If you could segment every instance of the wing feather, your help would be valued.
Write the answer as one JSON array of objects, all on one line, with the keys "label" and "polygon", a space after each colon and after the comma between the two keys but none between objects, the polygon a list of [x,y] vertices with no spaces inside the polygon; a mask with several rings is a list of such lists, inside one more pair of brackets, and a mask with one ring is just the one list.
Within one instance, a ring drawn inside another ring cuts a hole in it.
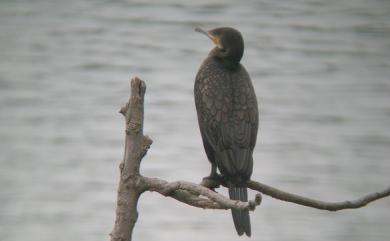
[{"label": "wing feather", "polygon": [[234,72],[228,72],[210,59],[206,59],[205,64],[198,73],[195,84],[195,99],[198,115],[199,126],[203,137],[211,148],[214,160],[209,160],[216,164],[222,175],[237,183],[245,181],[250,178],[252,172],[253,162],[252,154],[256,141],[258,125],[258,113],[256,96],[248,74],[242,65],[238,71]]}]

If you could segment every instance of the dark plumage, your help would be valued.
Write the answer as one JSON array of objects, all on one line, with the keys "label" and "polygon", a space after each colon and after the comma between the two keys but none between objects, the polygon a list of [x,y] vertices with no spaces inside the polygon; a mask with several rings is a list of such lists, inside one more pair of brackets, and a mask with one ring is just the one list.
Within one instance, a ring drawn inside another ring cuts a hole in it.
[{"label": "dark plumage", "polygon": [[[194,92],[199,125],[204,147],[208,158],[212,165],[210,178],[219,178],[217,168],[229,188],[229,195],[232,200],[248,201],[246,183],[251,177],[253,166],[253,150],[255,146],[258,128],[258,109],[256,96],[248,73],[240,63],[244,49],[244,43],[240,32],[232,28],[217,28],[207,32],[200,29],[195,30],[205,34],[216,44],[202,64],[196,76]],[[236,230],[239,235],[245,233],[250,237],[251,231],[249,215],[248,211],[231,210]]]}]

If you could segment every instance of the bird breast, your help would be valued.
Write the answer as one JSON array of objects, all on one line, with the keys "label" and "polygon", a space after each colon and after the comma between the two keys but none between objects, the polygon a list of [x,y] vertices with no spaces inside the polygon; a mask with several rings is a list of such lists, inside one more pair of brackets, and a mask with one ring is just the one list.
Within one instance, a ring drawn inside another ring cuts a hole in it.
[{"label": "bird breast", "polygon": [[215,60],[208,58],[202,65],[196,78],[194,92],[195,90],[195,99],[198,115],[205,122],[220,122],[224,123],[242,121],[254,122],[257,114],[257,107],[255,94],[248,75],[244,67],[240,65],[237,69],[233,71],[225,68]]}]

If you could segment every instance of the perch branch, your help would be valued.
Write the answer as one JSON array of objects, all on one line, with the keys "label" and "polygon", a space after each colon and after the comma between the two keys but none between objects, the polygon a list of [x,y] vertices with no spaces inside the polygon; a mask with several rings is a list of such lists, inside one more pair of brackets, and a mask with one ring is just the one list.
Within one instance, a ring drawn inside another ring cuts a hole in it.
[{"label": "perch branch", "polygon": [[369,203],[377,200],[382,198],[390,196],[390,187],[380,191],[369,194],[358,199],[350,201],[334,202],[326,202],[305,197],[283,191],[267,185],[252,180],[247,183],[247,187],[253,190],[258,191],[273,198],[309,207],[324,210],[333,211],[337,211],[347,209],[353,209],[360,208],[367,205]]},{"label": "perch branch", "polygon": [[[371,202],[390,196],[390,187],[383,190],[372,193],[351,201],[331,202],[326,202],[286,192],[278,189],[256,181],[251,180],[247,182],[247,187],[251,189],[280,200],[293,203],[304,206],[322,210],[337,211],[347,209],[355,209],[360,208],[365,206]],[[221,185],[226,187],[226,184],[220,180],[216,180],[204,179],[201,184],[202,185],[209,188],[216,188]]]},{"label": "perch branch", "polygon": [[[218,193],[213,191],[206,187],[192,183],[184,181],[169,182],[156,178],[141,177],[142,181],[145,186],[145,190],[151,191],[155,191],[165,196],[170,196],[176,199],[192,206],[211,209],[233,209],[231,208],[242,210],[246,209],[250,210],[254,210],[256,206],[260,205],[261,201],[261,194],[256,195],[255,199],[248,202],[244,202],[236,200],[232,200]],[[202,196],[207,198],[207,199],[200,197]]]},{"label": "perch branch", "polygon": [[[247,187],[251,189],[280,200],[293,203],[304,206],[322,210],[337,211],[347,209],[355,209],[360,208],[365,206],[371,202],[390,196],[390,187],[383,190],[372,193],[351,201],[331,202],[326,202],[286,192],[278,189],[256,181],[251,180],[247,182]],[[201,184],[202,185],[209,188],[218,188],[220,185],[225,186],[227,185],[222,180],[218,180],[204,179]]]}]

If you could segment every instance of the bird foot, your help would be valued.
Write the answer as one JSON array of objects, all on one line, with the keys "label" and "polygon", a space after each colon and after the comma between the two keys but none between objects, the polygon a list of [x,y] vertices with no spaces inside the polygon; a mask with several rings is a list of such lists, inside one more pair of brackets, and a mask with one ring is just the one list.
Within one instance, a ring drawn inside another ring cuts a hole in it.
[{"label": "bird foot", "polygon": [[203,178],[201,184],[201,185],[206,187],[214,191],[214,189],[219,187],[223,179],[220,175],[216,174],[215,175],[211,175]]}]

